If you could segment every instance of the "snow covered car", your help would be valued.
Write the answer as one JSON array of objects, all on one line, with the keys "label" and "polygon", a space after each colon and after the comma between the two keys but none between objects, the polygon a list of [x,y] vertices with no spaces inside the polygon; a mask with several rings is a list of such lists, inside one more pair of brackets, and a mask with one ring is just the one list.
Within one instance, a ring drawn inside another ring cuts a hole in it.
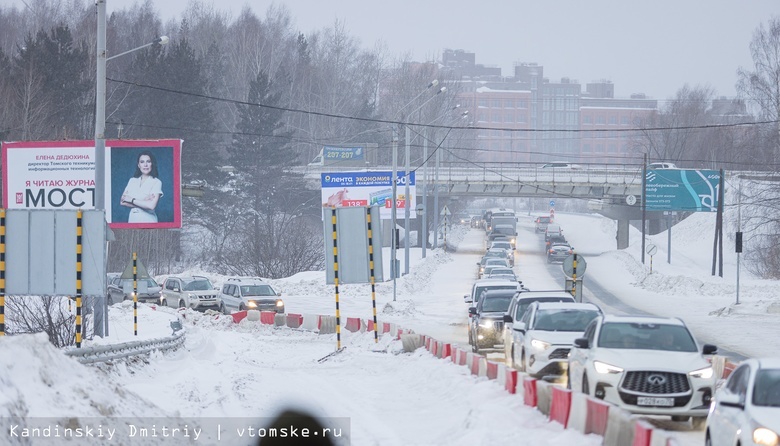
[{"label": "snow covered car", "polygon": [[285,308],[284,301],[278,296],[282,296],[271,285],[265,282],[261,278],[247,277],[230,277],[223,285],[219,296],[223,308],[223,312],[227,313],[252,309],[263,311],[270,311],[278,313],[285,313]]},{"label": "snow covered car", "polygon": [[692,417],[695,429],[703,427],[708,413],[716,382],[712,366],[704,356],[717,353],[717,346],[706,344],[700,347],[682,320],[674,318],[643,316],[624,316],[606,315],[596,318],[587,328],[582,338],[575,339],[568,363],[568,385],[570,389],[604,400],[632,413],[671,416],[673,421],[686,421]]},{"label": "snow covered car", "polygon": [[744,360],[731,374],[725,384],[717,391],[706,422],[705,441],[708,446],[759,445],[780,445],[780,358],[760,358]]},{"label": "snow covered car", "polygon": [[599,307],[591,303],[563,302],[537,302],[531,304],[520,321],[513,324],[512,331],[514,350],[510,361],[513,366],[533,377],[548,380],[559,380],[566,373],[568,356],[574,339],[581,337],[588,324],[602,313]]}]

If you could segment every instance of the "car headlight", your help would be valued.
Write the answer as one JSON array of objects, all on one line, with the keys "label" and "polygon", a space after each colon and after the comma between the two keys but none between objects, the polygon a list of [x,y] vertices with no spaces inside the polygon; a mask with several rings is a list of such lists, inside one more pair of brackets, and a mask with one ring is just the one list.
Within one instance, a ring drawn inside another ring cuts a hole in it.
[{"label": "car headlight", "polygon": [[713,368],[711,367],[708,367],[697,370],[688,373],[690,376],[695,378],[710,379],[713,375]]},{"label": "car headlight", "polygon": [[197,300],[198,298],[198,296],[193,294],[188,294],[188,298],[191,300]]},{"label": "car headlight", "polygon": [[249,301],[247,304],[248,307],[251,308],[256,308],[257,306],[256,302],[252,301]]},{"label": "car headlight", "polygon": [[483,320],[479,322],[480,327],[481,327],[485,329],[493,329],[494,327],[494,321],[492,320]]},{"label": "car headlight", "polygon": [[281,300],[277,300],[276,303],[276,307],[282,307],[284,306],[284,302]]},{"label": "car headlight", "polygon": [[780,443],[780,439],[778,436],[778,434],[769,429],[762,427],[760,427],[753,430],[752,438],[754,443],[758,445],[765,446],[776,446]]},{"label": "car headlight", "polygon": [[546,350],[551,346],[551,344],[547,342],[537,339],[532,339],[531,342],[531,346],[536,349],[541,351]]},{"label": "car headlight", "polygon": [[598,361],[594,361],[594,367],[597,373],[604,374],[613,374],[622,373],[625,369],[605,363]]}]

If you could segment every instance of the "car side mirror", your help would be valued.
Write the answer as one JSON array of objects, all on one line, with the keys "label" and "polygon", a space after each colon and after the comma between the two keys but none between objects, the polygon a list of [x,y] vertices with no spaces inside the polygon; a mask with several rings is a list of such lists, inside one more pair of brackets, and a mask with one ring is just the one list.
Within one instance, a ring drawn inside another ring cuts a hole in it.
[{"label": "car side mirror", "polygon": [[506,323],[513,323],[513,321],[511,315],[509,315],[505,314],[503,317],[503,322]]},{"label": "car side mirror", "polygon": [[523,322],[517,322],[513,324],[513,329],[522,333],[525,333],[526,331],[526,324]]},{"label": "car side mirror", "polygon": [[587,349],[591,348],[590,347],[587,338],[576,338],[574,341],[574,346],[578,348]]},{"label": "car side mirror", "polygon": [[480,266],[482,264],[480,262],[476,262],[476,265]]},{"label": "car side mirror", "polygon": [[717,397],[717,402],[725,406],[738,408],[744,410],[744,402],[741,396],[728,391],[722,391]]},{"label": "car side mirror", "polygon": [[702,353],[705,355],[710,355],[717,354],[718,351],[717,346],[710,344],[704,344],[702,348]]},{"label": "car side mirror", "polygon": [[470,315],[475,315],[477,314],[476,307],[470,307],[468,311]]},{"label": "car side mirror", "polygon": [[279,292],[278,291],[277,296],[282,296],[282,294],[283,293]]},{"label": "car side mirror", "polygon": [[473,301],[470,296],[471,295],[464,295],[464,303],[472,303]]}]

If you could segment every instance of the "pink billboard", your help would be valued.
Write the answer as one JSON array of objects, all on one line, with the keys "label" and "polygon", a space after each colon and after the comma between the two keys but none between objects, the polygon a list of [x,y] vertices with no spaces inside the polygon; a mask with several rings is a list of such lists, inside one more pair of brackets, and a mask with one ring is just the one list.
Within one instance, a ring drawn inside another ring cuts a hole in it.
[{"label": "pink billboard", "polygon": [[[181,228],[181,174],[180,169],[181,139],[165,140],[106,140],[105,197],[106,219],[111,228],[144,229]],[[8,209],[36,209],[47,210],[70,209],[95,209],[95,173],[94,140],[81,141],[31,141],[2,143],[3,206]]]}]

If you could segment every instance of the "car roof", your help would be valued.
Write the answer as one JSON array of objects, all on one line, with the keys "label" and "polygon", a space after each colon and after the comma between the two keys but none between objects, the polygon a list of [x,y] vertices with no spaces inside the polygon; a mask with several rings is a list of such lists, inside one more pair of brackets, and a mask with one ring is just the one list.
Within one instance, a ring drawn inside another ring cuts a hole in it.
[{"label": "car roof", "polygon": [[604,323],[630,323],[653,324],[658,324],[675,325],[686,326],[680,319],[672,317],[646,316],[638,315],[604,315]]},{"label": "car roof", "polygon": [[533,303],[538,306],[539,309],[560,309],[565,310],[565,309],[588,310],[595,310],[601,312],[601,309],[596,305],[591,303],[569,302],[537,302]]},{"label": "car roof", "polygon": [[765,369],[780,369],[780,358],[776,357],[765,357],[763,358],[753,358],[749,360],[756,363],[760,368]]},{"label": "car roof", "polygon": [[514,294],[514,290],[508,289],[489,289],[482,292],[483,297],[484,296],[491,297],[498,294],[506,295],[510,295],[510,298],[513,292]]},{"label": "car roof", "polygon": [[518,282],[509,279],[497,278],[483,278],[475,281],[474,285],[476,286],[493,285],[497,285],[501,286],[506,285],[511,285],[515,286],[519,288],[520,286]]},{"label": "car roof", "polygon": [[515,298],[516,300],[521,301],[529,300],[533,301],[540,298],[554,297],[569,298],[574,302],[574,297],[570,293],[566,291],[526,291],[517,294]]}]

